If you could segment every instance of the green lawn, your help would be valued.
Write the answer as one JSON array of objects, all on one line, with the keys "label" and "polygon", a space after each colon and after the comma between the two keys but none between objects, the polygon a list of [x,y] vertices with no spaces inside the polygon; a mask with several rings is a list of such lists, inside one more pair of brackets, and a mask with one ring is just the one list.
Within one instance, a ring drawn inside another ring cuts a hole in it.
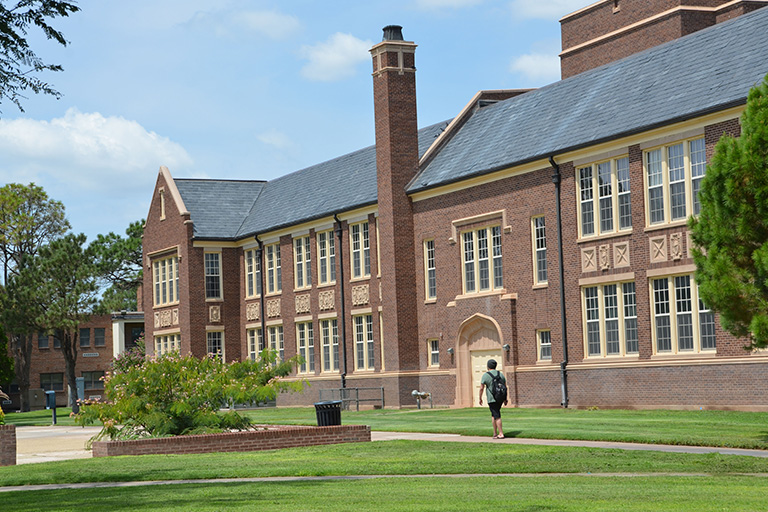
[{"label": "green lawn", "polygon": [[[6,424],[13,424],[19,426],[47,426],[52,424],[52,410],[38,410],[24,413],[12,412],[5,412],[5,420]],[[71,426],[75,425],[74,420],[69,416],[71,412],[71,408],[66,408],[60,407],[56,409],[57,415],[57,425],[64,426]]]}]

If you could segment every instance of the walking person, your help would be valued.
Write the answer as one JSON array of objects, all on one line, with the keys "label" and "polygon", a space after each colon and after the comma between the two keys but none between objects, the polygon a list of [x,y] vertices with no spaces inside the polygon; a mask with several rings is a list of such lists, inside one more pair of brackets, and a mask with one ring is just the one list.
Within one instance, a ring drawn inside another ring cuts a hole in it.
[{"label": "walking person", "polygon": [[479,397],[479,403],[482,407],[483,401],[484,391],[492,417],[492,422],[494,435],[493,439],[504,439],[504,435],[500,410],[503,405],[507,405],[508,401],[506,380],[502,372],[496,370],[497,363],[493,358],[487,361],[487,367],[488,371],[482,376]]}]

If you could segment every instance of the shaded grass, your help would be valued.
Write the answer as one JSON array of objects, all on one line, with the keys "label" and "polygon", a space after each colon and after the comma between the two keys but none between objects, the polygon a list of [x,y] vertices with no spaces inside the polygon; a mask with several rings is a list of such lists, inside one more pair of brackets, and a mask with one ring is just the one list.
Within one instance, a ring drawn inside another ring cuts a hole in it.
[{"label": "shaded grass", "polygon": [[507,444],[416,441],[382,441],[254,452],[187,455],[154,455],[111,457],[29,464],[12,467],[0,467],[0,486],[53,483],[106,482],[288,476],[377,475],[462,474],[493,473],[665,473],[696,474],[703,473],[719,475],[751,473],[768,473],[768,458],[714,454],[688,454],[575,447],[525,446]]},{"label": "shaded grass", "polygon": [[427,478],[348,481],[192,484],[144,487],[3,493],[3,512],[35,510],[42,511],[142,511],[146,510],[191,511],[227,510],[232,511],[311,511],[332,510],[337,512],[396,511],[486,511],[495,506],[497,510],[587,512],[601,511],[643,512],[651,510],[740,511],[766,510],[765,499],[768,483],[765,478],[703,477],[555,477],[551,478],[470,477],[466,478]]},{"label": "shaded grass", "polygon": [[[52,424],[52,410],[40,410],[21,413],[17,412],[6,412],[5,419],[6,424],[11,424],[19,426],[48,426]],[[74,420],[69,416],[71,412],[71,408],[67,407],[59,407],[56,409],[57,415],[57,425],[64,426],[75,426]]]},{"label": "shaded grass", "polygon": [[[759,449],[768,449],[768,413],[724,411],[613,410],[539,409],[503,408],[502,415],[505,433],[508,437],[607,441],[696,446],[708,446]],[[439,433],[452,433],[464,435],[490,436],[492,431],[489,413],[485,408],[467,408],[469,409],[393,410],[342,411],[342,424],[369,424],[372,430]],[[316,425],[315,409],[311,408],[267,408],[246,412],[255,423]]]}]

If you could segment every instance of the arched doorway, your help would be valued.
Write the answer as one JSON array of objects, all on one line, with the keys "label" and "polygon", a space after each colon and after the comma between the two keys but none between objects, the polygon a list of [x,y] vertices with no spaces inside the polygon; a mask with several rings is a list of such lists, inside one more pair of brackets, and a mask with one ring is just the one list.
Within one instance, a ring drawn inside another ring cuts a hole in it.
[{"label": "arched doorway", "polygon": [[459,329],[457,347],[457,379],[456,402],[459,407],[469,407],[478,405],[478,393],[480,386],[480,380],[486,369],[487,360],[493,358],[498,362],[497,370],[503,370],[503,338],[498,324],[493,318],[480,314],[476,314],[463,322]]}]

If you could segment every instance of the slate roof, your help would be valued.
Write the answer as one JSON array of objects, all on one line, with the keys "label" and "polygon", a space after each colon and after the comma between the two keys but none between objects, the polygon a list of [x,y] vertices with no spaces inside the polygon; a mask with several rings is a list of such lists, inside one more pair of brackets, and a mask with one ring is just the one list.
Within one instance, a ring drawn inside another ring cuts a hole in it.
[{"label": "slate roof", "polygon": [[524,94],[480,109],[461,127],[410,183],[407,192],[412,193],[562,153],[745,103],[749,88],[761,82],[768,72],[768,6],[756,11]]}]

